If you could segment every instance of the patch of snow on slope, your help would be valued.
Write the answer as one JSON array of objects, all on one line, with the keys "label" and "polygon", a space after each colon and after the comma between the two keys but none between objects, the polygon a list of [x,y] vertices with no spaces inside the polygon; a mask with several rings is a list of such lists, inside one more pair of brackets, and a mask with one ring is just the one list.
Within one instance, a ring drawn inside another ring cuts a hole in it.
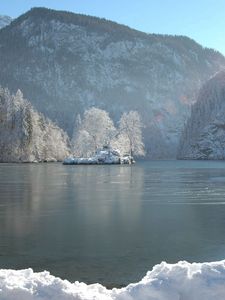
[{"label": "patch of snow on slope", "polygon": [[8,16],[4,16],[0,15],[0,29],[10,24],[12,20],[12,18]]},{"label": "patch of snow on slope", "polygon": [[208,300],[220,300],[225,299],[225,261],[206,263],[189,263],[184,261],[176,264],[168,264],[164,262],[154,267],[140,282],[133,284],[121,289],[115,289],[109,290],[99,284],[87,285],[79,282],[71,283],[66,280],[62,280],[51,275],[46,271],[39,273],[35,273],[30,269],[17,271],[15,270],[0,270],[0,299],[9,300],[47,300],[51,299],[58,300],[143,300],[197,300],[201,299]]}]

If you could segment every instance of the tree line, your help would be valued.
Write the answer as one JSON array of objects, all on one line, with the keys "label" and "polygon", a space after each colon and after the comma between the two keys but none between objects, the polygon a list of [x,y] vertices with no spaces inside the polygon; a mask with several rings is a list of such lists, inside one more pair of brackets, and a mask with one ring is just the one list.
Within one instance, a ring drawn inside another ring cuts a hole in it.
[{"label": "tree line", "polygon": [[120,151],[121,155],[128,154],[132,156],[144,156],[144,146],[142,138],[142,127],[143,127],[139,113],[136,111],[132,111],[123,113],[116,128],[113,121],[107,112],[98,108],[92,107],[84,112],[83,120],[80,115],[78,115],[75,123],[73,136],[72,139],[72,151],[74,156],[79,157],[89,157],[93,155],[98,148],[102,148],[104,146],[109,146]]},{"label": "tree line", "polygon": [[137,156],[144,155],[144,145],[142,139],[142,125],[139,113],[135,111],[123,113],[116,128],[114,123],[106,111],[93,107],[85,111],[82,117],[78,115],[75,122],[73,135],[71,140],[65,132],[50,120],[46,118],[40,113],[36,111],[28,100],[24,99],[22,92],[19,89],[15,95],[10,94],[9,90],[0,87],[0,162],[24,162],[61,161],[67,156],[72,155],[79,157],[90,157],[95,154],[96,150],[107,145],[120,151],[121,155],[128,154],[132,156]]},{"label": "tree line", "polygon": [[19,89],[15,95],[10,94],[9,90],[0,87],[0,162],[25,162],[58,161],[63,159],[70,153],[69,144],[69,139],[66,133],[51,121],[35,110],[30,103],[24,98],[22,93]]}]

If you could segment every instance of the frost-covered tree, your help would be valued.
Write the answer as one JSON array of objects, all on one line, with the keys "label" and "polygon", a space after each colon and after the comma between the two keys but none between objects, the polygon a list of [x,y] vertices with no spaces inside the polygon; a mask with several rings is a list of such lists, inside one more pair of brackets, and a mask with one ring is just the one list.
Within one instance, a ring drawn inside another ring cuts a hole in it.
[{"label": "frost-covered tree", "polygon": [[183,132],[180,138],[180,143],[178,148],[177,159],[214,159],[225,160],[225,71],[220,71],[208,80],[201,88],[198,95],[197,100],[191,109],[191,115],[190,117],[185,125]]},{"label": "frost-covered tree", "polygon": [[131,111],[127,113],[123,113],[119,122],[119,132],[118,136],[114,141],[115,145],[116,143],[118,144],[118,148],[124,152],[128,152],[131,156],[135,155],[136,156],[143,156],[145,152],[144,151],[144,145],[142,139],[142,124],[140,116],[138,112],[136,111]]},{"label": "frost-covered tree", "polygon": [[27,100],[23,98],[22,92],[19,89],[15,95],[11,95],[7,89],[0,88],[0,161],[3,162],[45,161],[56,160],[62,160],[69,154],[68,141],[68,136],[57,126],[52,122],[36,111]]},{"label": "frost-covered tree", "polygon": [[93,156],[93,141],[91,137],[87,131],[85,130],[80,129],[77,134],[76,137],[75,143],[73,145],[73,153],[75,157],[90,157],[92,154]]},{"label": "frost-covered tree", "polygon": [[139,156],[144,155],[144,145],[142,141],[142,125],[139,113],[135,111],[131,111],[123,114],[119,122],[119,127],[117,130],[114,126],[113,122],[106,111],[94,107],[90,109],[85,111],[84,116],[82,121],[78,115],[75,124],[74,131],[72,140],[73,152],[75,156],[82,157],[88,157],[92,155],[96,152],[97,148],[101,148],[105,145],[109,145],[119,150],[122,155],[128,153],[132,156]]},{"label": "frost-covered tree", "polygon": [[72,135],[76,137],[73,142],[74,154],[77,156],[81,156],[85,154],[88,156],[94,154],[97,149],[102,147],[105,145],[109,145],[116,131],[113,122],[106,111],[93,107],[84,112],[84,116],[81,122],[78,130]]},{"label": "frost-covered tree", "polygon": [[130,153],[130,149],[129,142],[127,135],[124,134],[117,131],[117,133],[112,140],[111,145],[113,148],[119,150],[119,151],[122,156]]}]

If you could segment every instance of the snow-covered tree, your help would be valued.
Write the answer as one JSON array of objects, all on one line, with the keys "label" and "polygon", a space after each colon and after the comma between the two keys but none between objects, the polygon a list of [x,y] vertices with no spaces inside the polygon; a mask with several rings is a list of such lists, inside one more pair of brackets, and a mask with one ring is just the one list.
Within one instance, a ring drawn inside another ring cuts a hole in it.
[{"label": "snow-covered tree", "polygon": [[73,141],[73,145],[74,150],[73,151],[76,155],[80,156],[85,154],[90,155],[94,154],[97,149],[102,147],[105,145],[109,145],[116,131],[113,122],[106,111],[93,107],[84,112],[84,117],[80,124],[78,131],[72,135],[76,137]]},{"label": "snow-covered tree", "polygon": [[0,88],[0,162],[39,161],[62,160],[69,154],[68,141],[68,137],[62,129],[61,129],[52,122],[36,111],[28,101],[23,98],[23,93],[19,90],[15,95],[11,95],[7,89]]},{"label": "snow-covered tree", "polygon": [[112,148],[119,150],[119,151],[122,156],[128,154],[130,154],[130,147],[129,140],[127,136],[121,132],[121,134],[118,130],[117,133],[112,140],[111,143]]},{"label": "snow-covered tree", "polygon": [[80,129],[77,134],[76,137],[75,143],[73,143],[73,151],[72,151],[75,157],[90,157],[93,153],[93,141],[91,137],[87,131],[82,129]]},{"label": "snow-covered tree", "polygon": [[119,122],[119,132],[118,136],[114,141],[115,145],[116,143],[118,144],[118,148],[124,152],[128,152],[131,156],[135,155],[136,156],[143,156],[145,152],[144,151],[144,145],[142,139],[142,124],[140,116],[138,112],[136,111],[131,111],[127,113],[123,113],[123,114]]}]

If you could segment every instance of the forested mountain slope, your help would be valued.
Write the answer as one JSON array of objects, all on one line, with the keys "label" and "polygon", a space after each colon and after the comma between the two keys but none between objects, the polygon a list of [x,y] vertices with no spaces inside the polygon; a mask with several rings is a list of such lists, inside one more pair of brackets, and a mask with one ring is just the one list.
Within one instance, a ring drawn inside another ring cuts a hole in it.
[{"label": "forested mountain slope", "polygon": [[65,12],[55,11],[42,8],[35,8],[16,19],[8,26],[0,30],[0,84],[7,87],[14,92],[18,89],[22,90],[26,98],[30,100],[36,109],[55,122],[71,136],[74,126],[74,121],[79,113],[92,106],[96,106],[109,112],[114,121],[118,121],[123,111],[137,110],[141,114],[145,127],[144,138],[148,156],[152,158],[170,158],[175,157],[179,137],[185,121],[188,117],[190,112],[190,106],[195,100],[200,86],[213,74],[225,66],[225,58],[219,53],[213,50],[206,49],[187,37],[150,34],[146,34],[122,25],[102,19]]},{"label": "forested mountain slope", "polygon": [[197,101],[192,109],[191,116],[186,125],[182,135],[178,152],[178,158],[187,159],[225,159],[225,71],[221,71],[208,81],[204,85],[201,90]]}]

